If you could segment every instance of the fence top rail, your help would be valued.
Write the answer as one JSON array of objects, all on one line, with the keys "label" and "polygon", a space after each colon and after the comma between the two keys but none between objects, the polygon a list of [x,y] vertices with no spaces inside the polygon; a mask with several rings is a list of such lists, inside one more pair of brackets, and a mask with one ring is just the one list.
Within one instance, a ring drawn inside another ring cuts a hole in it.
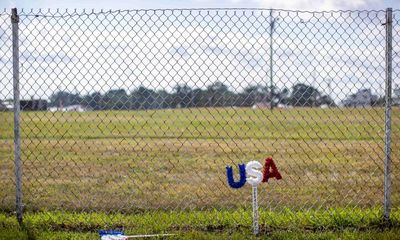
[{"label": "fence top rail", "polygon": [[[57,17],[57,13],[61,17],[70,16],[74,16],[94,14],[105,14],[139,12],[173,12],[180,11],[184,12],[201,11],[225,11],[229,12],[234,11],[260,11],[262,12],[267,11],[271,11],[294,13],[322,14],[353,13],[351,14],[372,13],[381,13],[386,11],[386,9],[378,9],[344,10],[330,10],[318,11],[300,10],[296,10],[273,8],[169,8],[139,9],[106,9],[108,10],[100,9],[62,9],[58,8],[54,9],[45,9],[41,8],[35,9],[27,9],[21,8],[18,14],[22,16],[51,17]],[[400,10],[395,9],[392,11],[400,11]]]}]

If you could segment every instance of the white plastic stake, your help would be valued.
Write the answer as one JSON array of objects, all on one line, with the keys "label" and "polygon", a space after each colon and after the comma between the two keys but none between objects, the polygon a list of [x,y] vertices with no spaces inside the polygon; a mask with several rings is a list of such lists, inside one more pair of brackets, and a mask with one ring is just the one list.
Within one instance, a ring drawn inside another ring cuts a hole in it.
[{"label": "white plastic stake", "polygon": [[257,185],[256,185],[252,187],[252,197],[253,215],[253,232],[256,236],[259,232],[259,228],[258,219],[259,218],[258,211],[258,207],[257,190]]}]

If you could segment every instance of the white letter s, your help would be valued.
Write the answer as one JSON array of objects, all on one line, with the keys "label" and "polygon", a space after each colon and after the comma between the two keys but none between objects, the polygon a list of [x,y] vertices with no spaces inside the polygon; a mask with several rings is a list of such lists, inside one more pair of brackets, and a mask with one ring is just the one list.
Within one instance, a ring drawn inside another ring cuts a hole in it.
[{"label": "white letter s", "polygon": [[259,170],[263,167],[262,166],[258,161],[251,161],[246,164],[246,181],[251,185],[254,187],[261,183],[262,181],[263,176],[261,171]]}]

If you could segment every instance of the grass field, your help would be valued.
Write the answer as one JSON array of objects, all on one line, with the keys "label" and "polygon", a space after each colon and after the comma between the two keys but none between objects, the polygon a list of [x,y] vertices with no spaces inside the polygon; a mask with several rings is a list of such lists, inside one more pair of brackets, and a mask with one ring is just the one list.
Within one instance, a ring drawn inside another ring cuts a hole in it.
[{"label": "grass field", "polygon": [[[255,237],[247,233],[217,233],[191,232],[180,234],[174,236],[162,238],[160,239],[232,239],[236,240],[249,239],[263,239],[286,240],[288,239],[297,240],[337,239],[369,239],[373,240],[378,239],[383,239],[387,240],[392,239],[397,239],[400,234],[400,230],[393,229],[391,230],[384,230],[356,231],[352,230],[338,231],[308,232],[299,232],[277,231],[270,234],[257,237]],[[15,240],[26,240],[34,238],[35,239],[42,240],[86,240],[99,239],[98,234],[94,233],[70,232],[37,232],[33,234],[21,230],[5,231],[3,232],[0,228],[0,239]]]},{"label": "grass field", "polygon": [[[244,209],[235,210],[178,212],[180,211],[154,211],[138,214],[75,213],[53,212],[27,213],[25,217],[25,228],[21,229],[13,216],[5,214],[0,214],[0,239],[18,239],[30,237],[32,239],[98,239],[97,229],[119,229],[123,227],[125,233],[130,235],[141,234],[167,233],[176,235],[165,239],[189,239],[198,238],[202,239],[217,238],[241,239],[254,238],[250,228],[251,222],[251,212]],[[340,208],[342,209],[299,211],[295,212],[287,209],[278,213],[264,209],[260,210],[260,238],[268,237],[274,239],[335,239],[339,237],[343,239],[375,239],[380,238],[397,239],[400,232],[400,221],[393,221],[391,227],[384,227],[381,218],[381,209]],[[400,219],[400,211],[396,210],[393,214],[393,219]]]},{"label": "grass field", "polygon": [[[267,156],[273,156],[283,176],[283,180],[261,185],[259,195],[261,208],[277,212],[289,208],[295,211],[315,210],[350,208],[373,209],[381,206],[383,195],[383,160],[384,112],[382,108],[359,109],[313,109],[309,108],[277,109],[272,112],[265,109],[215,108],[138,111],[114,111],[73,113],[23,112],[21,116],[24,201],[26,212],[42,211],[105,212],[138,214],[144,211],[173,210],[179,209],[184,211],[222,209],[221,212],[249,207],[251,189],[247,186],[239,190],[233,190],[228,187],[225,178],[225,166],[248,162],[253,159],[261,161]],[[0,208],[6,213],[14,209],[13,134],[13,113],[0,113],[0,186]],[[392,203],[396,211],[400,205],[400,157],[400,109],[393,108],[393,185]]]}]

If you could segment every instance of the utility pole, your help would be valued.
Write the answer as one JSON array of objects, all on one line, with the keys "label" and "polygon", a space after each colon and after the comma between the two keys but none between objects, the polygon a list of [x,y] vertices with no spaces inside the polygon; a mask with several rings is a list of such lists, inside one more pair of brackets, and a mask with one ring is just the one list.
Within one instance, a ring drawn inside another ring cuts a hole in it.
[{"label": "utility pole", "polygon": [[270,101],[270,105],[271,111],[273,108],[274,89],[273,76],[273,32],[275,28],[275,22],[278,20],[272,17],[273,10],[271,8],[270,13],[270,53],[270,93],[271,97]]},{"label": "utility pole", "polygon": [[333,79],[331,78],[327,78],[328,93],[328,96],[333,99],[332,93],[333,95],[332,88],[332,83]]}]

